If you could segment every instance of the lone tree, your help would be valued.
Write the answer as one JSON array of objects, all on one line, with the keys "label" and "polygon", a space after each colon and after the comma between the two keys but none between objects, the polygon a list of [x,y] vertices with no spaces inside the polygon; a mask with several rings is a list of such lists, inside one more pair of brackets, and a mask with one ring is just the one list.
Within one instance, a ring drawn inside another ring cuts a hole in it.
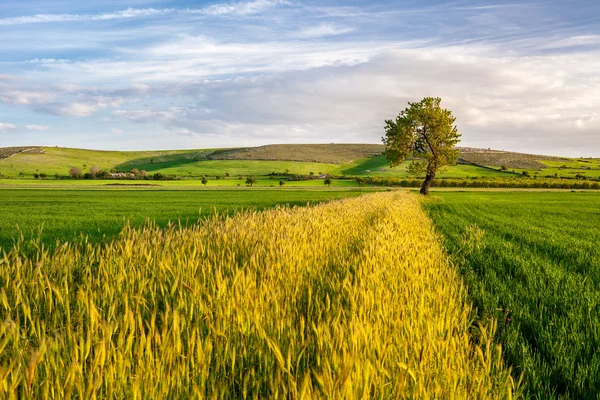
[{"label": "lone tree", "polygon": [[437,172],[446,165],[455,165],[459,153],[456,145],[460,140],[460,136],[455,125],[455,118],[450,111],[440,107],[441,98],[426,97],[419,102],[409,103],[409,107],[402,111],[395,120],[387,120],[385,130],[386,136],[382,138],[385,148],[385,155],[391,167],[397,166],[410,157],[413,159],[407,169],[410,174],[420,174],[425,173],[426,177],[420,190],[421,195],[429,195],[429,189]]},{"label": "lone tree", "polygon": [[203,176],[201,182],[202,184],[206,186],[208,182],[208,178],[207,180],[206,176]]},{"label": "lone tree", "polygon": [[248,176],[245,183],[251,187],[256,183],[256,179],[254,177]]}]

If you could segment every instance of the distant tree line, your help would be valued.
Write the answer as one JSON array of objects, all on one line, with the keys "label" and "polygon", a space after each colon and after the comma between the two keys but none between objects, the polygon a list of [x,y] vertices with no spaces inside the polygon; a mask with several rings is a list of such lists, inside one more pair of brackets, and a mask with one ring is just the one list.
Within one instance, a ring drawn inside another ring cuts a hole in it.
[{"label": "distant tree line", "polygon": [[[452,178],[434,179],[433,185],[439,187],[489,188],[529,188],[552,189],[600,189],[600,181],[587,181],[562,179],[532,178],[525,177],[521,178],[504,179],[484,178]],[[366,185],[379,186],[420,187],[422,187],[422,180],[417,179],[403,178],[375,177],[360,177],[356,179],[360,186]]]},{"label": "distant tree line", "polygon": [[134,180],[138,179],[145,180],[177,180],[182,179],[178,176],[159,173],[155,173],[151,175],[145,170],[140,171],[136,168],[126,172],[114,170],[105,170],[93,165],[88,172],[83,173],[80,168],[74,167],[70,168],[69,173],[69,177],[73,179],[117,179],[121,180],[125,179]]}]

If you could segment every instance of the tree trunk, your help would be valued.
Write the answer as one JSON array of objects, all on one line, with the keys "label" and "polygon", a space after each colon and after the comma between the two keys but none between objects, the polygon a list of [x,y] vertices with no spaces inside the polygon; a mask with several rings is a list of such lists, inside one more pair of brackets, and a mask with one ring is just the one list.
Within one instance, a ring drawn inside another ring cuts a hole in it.
[{"label": "tree trunk", "polygon": [[420,194],[425,195],[425,196],[429,195],[429,188],[431,185],[435,175],[431,174],[427,174],[426,177],[425,181],[424,181],[422,186],[420,190]]}]

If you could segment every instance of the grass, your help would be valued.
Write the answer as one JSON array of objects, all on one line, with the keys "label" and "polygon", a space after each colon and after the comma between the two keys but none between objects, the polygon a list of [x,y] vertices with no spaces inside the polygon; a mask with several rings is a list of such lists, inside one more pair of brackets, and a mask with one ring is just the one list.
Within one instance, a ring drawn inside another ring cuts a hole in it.
[{"label": "grass", "polygon": [[361,192],[357,191],[313,190],[291,190],[287,189],[267,190],[188,190],[184,191],[162,190],[127,189],[113,190],[11,189],[0,191],[0,207],[2,214],[0,221],[0,248],[8,249],[19,235],[18,226],[26,238],[36,238],[42,226],[41,238],[46,245],[53,245],[58,241],[72,241],[82,233],[89,236],[91,241],[104,241],[118,234],[128,220],[134,226],[141,226],[148,217],[160,226],[165,226],[169,222],[195,223],[202,216],[208,215],[215,209],[221,213],[244,209],[263,209],[280,204],[301,205],[346,197],[358,196]]},{"label": "grass", "polygon": [[512,398],[518,388],[500,361],[498,349],[491,343],[494,327],[480,328],[480,342],[471,342],[469,308],[459,277],[446,259],[431,224],[415,196],[399,192],[374,194],[309,207],[237,214],[230,218],[212,218],[190,228],[124,230],[118,238],[105,246],[82,243],[62,245],[52,252],[40,250],[29,258],[19,247],[1,257],[0,287],[0,398],[65,398],[271,398],[275,399],[368,398]]},{"label": "grass", "polygon": [[[52,188],[83,188],[87,187],[104,188],[113,188],[133,186],[155,188],[179,188],[183,189],[188,188],[193,189],[227,187],[246,187],[245,178],[241,179],[234,177],[216,180],[214,177],[209,177],[207,184],[203,185],[200,179],[162,180],[91,180],[83,179],[79,180],[65,179],[37,179],[39,180],[15,178],[9,179],[0,179],[0,189],[5,188],[25,187]],[[318,180],[294,181],[284,180],[284,188],[297,187],[325,188],[324,179]],[[273,179],[256,179],[255,187],[279,187],[280,178],[277,177]],[[359,185],[355,180],[349,179],[333,179],[331,187],[358,187]]]},{"label": "grass", "polygon": [[600,196],[596,193],[506,193],[496,192],[438,193],[424,204],[446,241],[446,246],[469,288],[469,294],[478,310],[479,318],[501,318],[497,339],[503,346],[506,360],[514,367],[516,372],[524,371],[527,394],[536,399],[556,398],[595,399],[600,391],[600,272],[600,225],[595,223],[600,215]]}]

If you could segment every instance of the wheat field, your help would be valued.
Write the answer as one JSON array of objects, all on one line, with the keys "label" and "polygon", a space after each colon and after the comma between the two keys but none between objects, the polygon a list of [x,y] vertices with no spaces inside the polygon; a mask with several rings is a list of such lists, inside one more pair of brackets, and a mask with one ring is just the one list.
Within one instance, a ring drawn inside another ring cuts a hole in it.
[{"label": "wheat field", "polygon": [[0,257],[0,398],[289,398],[294,399],[347,398],[512,398],[520,394],[520,386],[501,363],[501,350],[493,342],[494,325],[473,330],[464,286],[445,256],[438,237],[415,195],[399,192],[371,194],[302,208],[282,208],[206,218],[196,226],[159,228],[149,224],[143,229],[127,228],[110,244],[65,243],[49,251],[41,247],[32,256],[20,244]]}]

